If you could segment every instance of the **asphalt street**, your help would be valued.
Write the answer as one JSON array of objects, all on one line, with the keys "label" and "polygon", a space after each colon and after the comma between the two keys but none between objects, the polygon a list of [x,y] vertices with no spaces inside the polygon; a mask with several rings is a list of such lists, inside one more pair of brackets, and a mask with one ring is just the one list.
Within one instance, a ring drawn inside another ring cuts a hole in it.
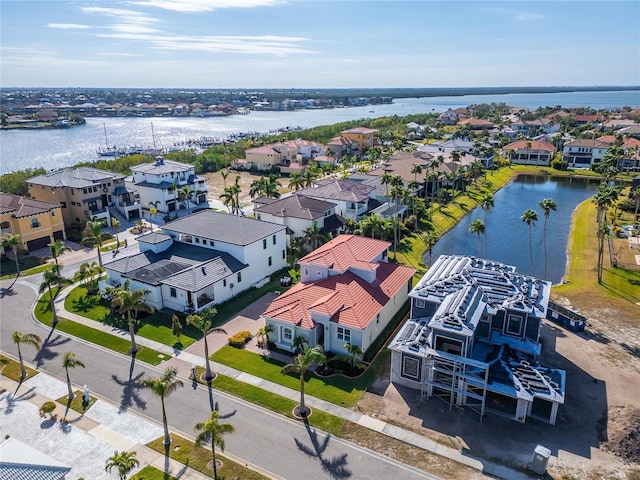
[{"label": "asphalt street", "polygon": [[[193,438],[193,425],[207,419],[210,408],[210,392],[225,422],[235,426],[235,432],[225,437],[227,452],[237,459],[270,473],[274,478],[343,479],[366,480],[382,478],[392,480],[434,479],[438,478],[353,444],[328,435],[300,422],[293,421],[218,391],[209,392],[205,385],[192,390],[190,381],[183,379],[185,386],[166,399],[168,420],[172,431],[188,438]],[[8,291],[12,281],[0,281],[0,346],[3,352],[17,357],[17,349],[11,338],[12,332],[16,330],[38,334],[43,340],[43,348],[37,353],[29,346],[23,346],[23,358],[39,369],[64,380],[64,370],[61,364],[65,352],[72,351],[86,364],[86,368],[75,368],[72,373],[72,382],[78,386],[88,385],[91,391],[103,399],[111,402],[122,411],[133,412],[161,424],[160,400],[141,387],[141,379],[147,376],[159,376],[163,368],[157,368],[68,336],[40,324],[33,319],[30,312],[36,299],[40,276],[22,278]]]}]

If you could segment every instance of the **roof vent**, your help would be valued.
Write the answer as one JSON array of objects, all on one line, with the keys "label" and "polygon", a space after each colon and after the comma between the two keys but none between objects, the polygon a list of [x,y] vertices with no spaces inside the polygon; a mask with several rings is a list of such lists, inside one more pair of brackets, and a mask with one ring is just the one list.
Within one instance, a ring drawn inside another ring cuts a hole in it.
[{"label": "roof vent", "polygon": [[163,157],[159,156],[156,158],[155,166],[159,166],[164,165],[164,161]]}]

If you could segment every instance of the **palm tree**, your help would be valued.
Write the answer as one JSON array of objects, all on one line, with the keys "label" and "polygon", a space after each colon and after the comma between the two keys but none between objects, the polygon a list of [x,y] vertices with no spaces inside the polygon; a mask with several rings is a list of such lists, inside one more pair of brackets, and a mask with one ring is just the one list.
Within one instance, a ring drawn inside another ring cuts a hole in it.
[{"label": "palm tree", "polygon": [[344,347],[349,357],[349,362],[352,369],[354,369],[356,365],[363,356],[363,352],[359,345],[349,343],[345,343]]},{"label": "palm tree", "polygon": [[140,463],[136,458],[136,452],[131,452],[123,451],[121,452],[115,451],[113,456],[109,457],[106,462],[105,471],[111,473],[111,470],[115,467],[118,472],[120,480],[126,480],[128,473],[139,465]]},{"label": "palm tree", "polygon": [[81,242],[81,244],[91,243],[95,245],[97,250],[98,256],[98,263],[102,268],[102,259],[101,255],[102,241],[102,223],[99,221],[88,221],[85,228]]},{"label": "palm tree", "polygon": [[[266,195],[266,180],[264,176],[261,176],[259,180],[255,180],[251,183],[249,191],[249,195],[252,200],[262,195]],[[254,203],[254,209],[255,207],[255,201]]]},{"label": "palm tree", "polygon": [[544,279],[547,280],[547,247],[546,240],[547,222],[551,211],[556,211],[557,204],[552,198],[547,198],[539,202],[539,206],[543,209],[545,218],[544,222],[543,231],[543,239],[544,261]]},{"label": "palm tree", "polygon": [[121,315],[126,315],[131,339],[131,346],[130,353],[135,354],[138,350],[135,340],[135,333],[134,329],[136,321],[136,315],[140,312],[154,313],[154,308],[144,303],[144,297],[152,291],[145,289],[130,290],[129,278],[124,282],[124,288],[118,288],[115,290],[112,302],[113,307],[118,309]]},{"label": "palm tree", "polygon": [[116,239],[116,245],[119,247],[120,244],[118,236],[119,230],[121,223],[116,217],[111,217],[111,225],[114,230],[115,235]]},{"label": "palm tree", "polygon": [[85,364],[83,362],[76,358],[76,354],[70,351],[65,353],[62,365],[65,370],[68,389],[68,400],[71,401],[75,396],[71,386],[71,383],[69,373],[69,369],[79,367],[85,368]]},{"label": "palm tree", "polygon": [[608,234],[608,226],[604,223],[598,224],[596,233],[598,240],[598,252],[597,269],[598,283],[601,284],[602,282],[603,260],[604,258],[604,241]]},{"label": "palm tree", "polygon": [[321,229],[318,225],[317,221],[314,221],[312,226],[307,227],[304,232],[305,234],[305,239],[313,250],[319,247],[323,242],[327,240],[327,236],[322,233]]},{"label": "palm tree", "polygon": [[380,184],[386,186],[386,196],[390,195],[389,194],[389,186],[391,182],[392,176],[392,175],[386,172],[381,176],[380,180]]},{"label": "palm tree", "polygon": [[237,206],[236,203],[236,199],[235,194],[232,187],[225,187],[223,193],[219,197],[223,203],[228,209],[230,214],[235,214]]},{"label": "palm tree", "polygon": [[194,192],[189,186],[190,185],[184,185],[179,191],[179,195],[181,199],[182,200],[186,202],[187,210],[188,213],[190,213],[190,202]]},{"label": "palm tree", "polygon": [[[228,170],[224,170],[224,169],[220,171],[223,181],[223,188],[226,188],[226,180],[230,172]],[[225,156],[226,154],[226,148],[225,150]]]},{"label": "palm tree", "polygon": [[298,190],[304,187],[304,181],[300,172],[293,172],[290,174],[290,178],[289,182],[288,187],[297,191]]},{"label": "palm tree", "polygon": [[269,333],[273,332],[273,326],[271,325],[265,325],[265,326],[261,328],[256,332],[256,336],[260,339],[260,343],[263,345],[267,345],[269,341]]},{"label": "palm tree", "polygon": [[480,235],[485,233],[485,226],[481,219],[475,219],[470,225],[469,229],[470,233],[479,235],[478,236],[478,241],[477,249],[478,253],[477,254],[479,258],[480,256]]},{"label": "palm tree", "polygon": [[394,237],[394,259],[397,251],[397,245],[399,241],[398,222],[398,217],[400,206],[400,199],[403,195],[404,187],[404,182],[401,176],[397,174],[394,174],[391,179],[390,184],[392,188],[391,191],[392,198],[394,199],[396,207],[393,217]]},{"label": "palm tree", "polygon": [[19,250],[23,245],[22,240],[20,235],[16,234],[7,234],[2,240],[2,246],[5,250],[10,249],[12,250],[16,267],[16,278],[20,276],[19,258],[18,254]]},{"label": "palm tree", "polygon": [[422,234],[421,238],[425,245],[426,249],[429,254],[429,265],[433,264],[432,263],[432,252],[433,248],[437,242],[438,238],[436,234],[433,230],[429,230]]},{"label": "palm tree", "polygon": [[281,194],[280,195],[279,189],[281,186],[280,182],[278,181],[278,177],[274,174],[270,174],[265,180],[265,195],[270,198],[276,198],[274,199],[280,198]]},{"label": "palm tree", "polygon": [[485,258],[488,258],[488,240],[486,231],[487,219],[489,210],[494,207],[494,196],[490,193],[486,193],[482,195],[482,196],[479,202],[479,206],[484,210],[485,246]]},{"label": "palm tree", "polygon": [[532,271],[532,276],[535,276],[535,272],[533,259],[532,240],[532,227],[535,226],[535,223],[538,219],[537,213],[531,209],[527,209],[521,217],[521,220],[528,225],[529,231],[529,239],[530,259]]},{"label": "palm tree", "polygon": [[173,367],[167,367],[159,378],[148,377],[142,380],[143,387],[151,390],[154,395],[160,398],[162,410],[162,417],[164,432],[164,439],[163,444],[168,446],[171,442],[171,438],[169,432],[165,404],[165,398],[175,391],[176,391],[178,387],[183,387],[183,382],[177,378],[177,370]]},{"label": "palm tree", "polygon": [[422,166],[419,164],[413,164],[411,170],[411,172],[414,176],[414,181],[418,182],[417,181],[417,175],[421,174],[422,172]]},{"label": "palm tree", "polygon": [[217,313],[217,309],[215,307],[211,307],[200,314],[192,314],[186,317],[186,323],[194,326],[202,331],[203,335],[205,351],[205,359],[206,367],[205,378],[207,382],[213,380],[214,376],[211,370],[209,356],[207,337],[208,333],[219,333],[226,334],[225,330],[218,327],[212,329],[212,321]]},{"label": "palm tree", "polygon": [[69,281],[60,275],[59,267],[52,265],[43,272],[43,280],[39,289],[40,293],[42,293],[46,290],[48,290],[51,310],[53,315],[53,325],[58,324],[58,319],[54,303],[53,287],[69,283]]},{"label": "palm tree", "polygon": [[326,357],[321,346],[317,344],[315,347],[307,349],[294,357],[294,362],[286,365],[282,368],[281,373],[284,375],[294,372],[299,375],[300,383],[300,403],[298,407],[296,407],[297,413],[300,417],[306,417],[309,413],[304,401],[304,396],[305,374],[308,368],[315,362],[319,364],[326,362]]},{"label": "palm tree", "polygon": [[20,345],[24,344],[33,346],[36,350],[40,350],[42,341],[38,335],[30,333],[23,333],[18,331],[14,331],[12,335],[13,342],[17,345],[19,360],[21,371],[20,383],[26,375],[26,371],[22,357]]},{"label": "palm tree", "polygon": [[[104,271],[104,267],[100,267],[97,262],[94,261],[90,263],[86,262],[82,263],[78,270],[74,275],[73,280],[76,282],[81,282],[89,292],[89,285],[94,282],[97,276]],[[93,285],[94,288],[97,289],[97,285]]]},{"label": "palm tree", "polygon": [[312,187],[316,178],[316,174],[312,168],[306,168],[303,174],[303,181],[304,187]]},{"label": "palm tree", "polygon": [[233,433],[234,428],[231,424],[225,423],[220,423],[220,416],[219,412],[214,410],[206,421],[197,423],[194,427],[195,431],[200,432],[197,436],[195,442],[196,446],[200,446],[207,442],[211,441],[212,458],[212,462],[214,474],[214,480],[218,480],[216,460],[216,446],[223,452],[225,447],[224,434]]},{"label": "palm tree", "polygon": [[371,238],[376,239],[376,232],[381,232],[382,227],[385,221],[383,217],[375,213],[374,213],[367,217],[366,222],[367,226],[371,229]]},{"label": "palm tree", "polygon": [[58,239],[53,242],[48,244],[49,247],[56,266],[59,267],[58,258],[61,255],[71,250],[71,248],[65,245],[65,243],[60,239]]},{"label": "palm tree", "polygon": [[[150,205],[149,212],[150,220],[154,220],[158,213],[158,208],[159,206],[162,202],[159,200],[155,201],[152,201],[148,202],[149,207]],[[151,224],[152,233],[153,231],[153,224]]]}]

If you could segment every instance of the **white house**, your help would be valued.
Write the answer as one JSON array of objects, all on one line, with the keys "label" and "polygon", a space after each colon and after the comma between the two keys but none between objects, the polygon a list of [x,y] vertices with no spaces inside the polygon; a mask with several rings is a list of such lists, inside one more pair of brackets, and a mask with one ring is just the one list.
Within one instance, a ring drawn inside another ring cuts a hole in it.
[{"label": "white house", "polygon": [[470,407],[482,416],[488,410],[524,423],[529,416],[554,425],[559,407],[565,400],[565,371],[540,365],[536,359],[541,353],[540,332],[542,323],[547,314],[551,283],[516,273],[513,266],[473,257],[441,255],[409,294],[412,303],[410,317],[388,346],[392,350],[391,382],[421,391],[422,398],[439,397],[451,405]]},{"label": "white house", "polygon": [[152,291],[144,297],[146,303],[157,309],[168,308],[178,311],[193,312],[223,302],[255,285],[260,281],[286,266],[286,246],[285,227],[270,223],[244,217],[204,210],[166,224],[161,231],[139,237],[140,253],[104,264],[107,278],[100,287],[121,285],[128,279],[132,290],[142,288]]},{"label": "white house", "polygon": [[594,162],[601,160],[608,149],[609,145],[596,139],[577,139],[565,143],[563,147],[562,160],[567,162],[569,168],[591,168]]},{"label": "white house", "polygon": [[[179,208],[186,208],[186,202],[191,202],[192,205],[199,205],[207,202],[207,188],[206,179],[195,174],[195,166],[157,157],[156,161],[131,167],[132,175],[125,181],[138,191],[140,202],[144,207],[154,205],[158,212],[166,213],[175,211]],[[187,186],[192,193],[191,199],[182,198],[179,191]]]},{"label": "white house", "polygon": [[340,235],[298,261],[301,268],[301,281],[273,301],[263,314],[266,325],[273,328],[270,338],[279,348],[291,349],[295,337],[303,337],[311,346],[319,344],[327,351],[346,354],[345,344],[357,345],[365,352],[405,303],[410,290],[415,269],[387,262],[389,242],[354,235]]},{"label": "white house", "polygon": [[[375,191],[375,187],[360,182],[349,180],[334,180],[324,180],[316,182],[313,186],[299,190],[297,194],[330,202],[336,205],[335,212],[346,219],[356,219],[366,213],[370,210],[369,202],[373,200],[372,196]],[[379,206],[378,202],[375,206]]]}]

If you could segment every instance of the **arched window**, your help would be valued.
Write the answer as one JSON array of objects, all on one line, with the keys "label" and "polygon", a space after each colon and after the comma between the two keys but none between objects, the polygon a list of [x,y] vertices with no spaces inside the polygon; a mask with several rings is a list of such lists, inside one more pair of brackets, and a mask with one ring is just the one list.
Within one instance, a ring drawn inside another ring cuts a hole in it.
[{"label": "arched window", "polygon": [[32,228],[36,228],[40,226],[40,223],[38,218],[32,218],[31,223]]}]

